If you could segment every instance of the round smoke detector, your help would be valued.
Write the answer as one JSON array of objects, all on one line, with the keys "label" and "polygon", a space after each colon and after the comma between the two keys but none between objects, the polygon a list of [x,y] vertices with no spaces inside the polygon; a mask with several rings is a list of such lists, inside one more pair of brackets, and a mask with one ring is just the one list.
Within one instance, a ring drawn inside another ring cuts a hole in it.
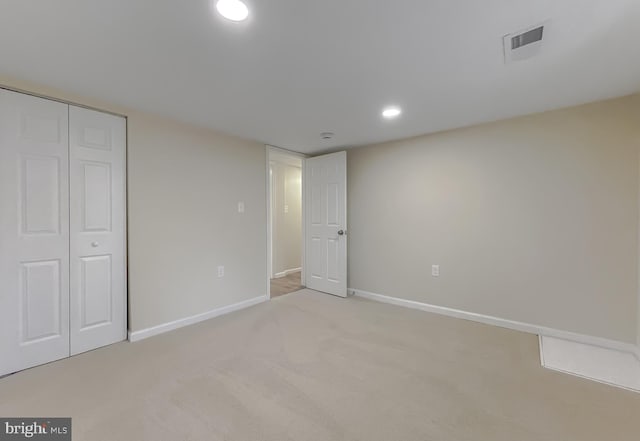
[{"label": "round smoke detector", "polygon": [[326,140],[332,139],[333,138],[335,134],[331,132],[324,132],[320,134],[321,139]]}]

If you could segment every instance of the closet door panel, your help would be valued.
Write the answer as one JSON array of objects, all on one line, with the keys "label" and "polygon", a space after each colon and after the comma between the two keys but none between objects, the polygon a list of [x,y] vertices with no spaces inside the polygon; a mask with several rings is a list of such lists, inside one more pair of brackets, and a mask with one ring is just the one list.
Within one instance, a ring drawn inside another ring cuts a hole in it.
[{"label": "closet door panel", "polygon": [[68,134],[68,105],[19,93],[0,89],[0,375],[9,373],[69,356],[69,225]]},{"label": "closet door panel", "polygon": [[70,154],[71,212],[71,354],[75,354],[126,339],[125,211],[125,166],[126,122],[124,118],[70,105]]}]

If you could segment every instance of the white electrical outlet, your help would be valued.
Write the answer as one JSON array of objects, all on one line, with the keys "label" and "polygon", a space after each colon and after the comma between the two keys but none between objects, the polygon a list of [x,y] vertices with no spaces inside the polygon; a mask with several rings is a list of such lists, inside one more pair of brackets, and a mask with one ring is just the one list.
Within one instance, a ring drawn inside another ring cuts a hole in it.
[{"label": "white electrical outlet", "polygon": [[440,273],[440,266],[438,265],[432,265],[432,270],[431,272],[433,277],[439,277]]},{"label": "white electrical outlet", "polygon": [[218,266],[217,269],[218,278],[220,278],[224,277],[225,267],[223,266]]},{"label": "white electrical outlet", "polygon": [[238,202],[238,213],[244,213],[245,211],[245,205],[243,201],[239,201],[241,202]]}]

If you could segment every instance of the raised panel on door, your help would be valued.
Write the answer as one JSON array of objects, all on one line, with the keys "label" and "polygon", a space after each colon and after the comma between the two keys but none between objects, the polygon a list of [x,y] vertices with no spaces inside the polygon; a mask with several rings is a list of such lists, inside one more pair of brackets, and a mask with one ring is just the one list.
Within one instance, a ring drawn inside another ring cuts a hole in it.
[{"label": "raised panel on door", "polygon": [[0,371],[2,375],[69,356],[69,294],[68,153],[68,105],[19,93],[0,89]]},{"label": "raised panel on door", "polygon": [[75,354],[124,340],[126,336],[126,272],[125,249],[125,169],[126,123],[124,118],[87,109],[70,106],[70,161],[71,205],[71,353]]},{"label": "raised panel on door", "polygon": [[81,268],[80,273],[81,282],[79,299],[81,304],[80,330],[85,330],[89,328],[109,323],[113,321],[112,311],[113,295],[112,286],[111,255],[84,257],[80,259]]},{"label": "raised panel on door", "polygon": [[23,345],[41,342],[47,339],[56,338],[63,334],[62,326],[68,327],[67,323],[61,323],[61,298],[62,294],[60,289],[61,271],[59,260],[25,262],[21,263],[19,284],[20,300],[20,344]]},{"label": "raised panel on door", "polygon": [[346,276],[347,276],[346,259],[347,248],[346,235],[346,152],[339,152],[331,154],[306,159],[305,185],[307,202],[306,225],[305,231],[306,239],[306,286],[312,289],[344,297],[347,295]]},{"label": "raised panel on door", "polygon": [[19,167],[19,202],[18,215],[20,219],[19,224],[22,236],[29,235],[56,235],[60,233],[61,214],[60,209],[60,158],[55,156],[29,155],[20,154],[21,163]]},{"label": "raised panel on door", "polygon": [[326,261],[324,257],[323,248],[323,242],[322,237],[310,237],[310,242],[309,251],[310,255],[308,273],[311,278],[315,280],[323,280],[325,272],[324,265]]},{"label": "raised panel on door", "polygon": [[83,193],[81,202],[82,206],[81,212],[82,220],[82,232],[110,232],[112,218],[111,214],[113,203],[111,195],[112,186],[111,183],[111,163],[107,162],[94,162],[80,161],[80,167],[82,168],[81,175],[82,180],[80,184]]},{"label": "raised panel on door", "polygon": [[338,183],[332,182],[327,183],[327,194],[326,217],[326,221],[327,225],[340,227],[339,206],[339,193],[340,187]]},{"label": "raised panel on door", "polygon": [[326,256],[327,268],[326,277],[328,282],[338,284],[341,282],[340,266],[341,262],[340,254],[341,250],[340,238],[328,238],[326,242]]}]

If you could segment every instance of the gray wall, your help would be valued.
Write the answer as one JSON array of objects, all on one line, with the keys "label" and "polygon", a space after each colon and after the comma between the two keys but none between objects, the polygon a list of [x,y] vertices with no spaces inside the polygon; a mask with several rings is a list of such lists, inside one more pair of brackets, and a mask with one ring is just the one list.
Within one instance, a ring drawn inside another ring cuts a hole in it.
[{"label": "gray wall", "polygon": [[[640,125],[638,118],[638,100],[636,96],[401,141],[355,149],[348,151],[349,201],[349,284],[351,288],[632,343],[638,337],[638,160]],[[431,264],[440,264],[441,277],[431,278]]]}]

